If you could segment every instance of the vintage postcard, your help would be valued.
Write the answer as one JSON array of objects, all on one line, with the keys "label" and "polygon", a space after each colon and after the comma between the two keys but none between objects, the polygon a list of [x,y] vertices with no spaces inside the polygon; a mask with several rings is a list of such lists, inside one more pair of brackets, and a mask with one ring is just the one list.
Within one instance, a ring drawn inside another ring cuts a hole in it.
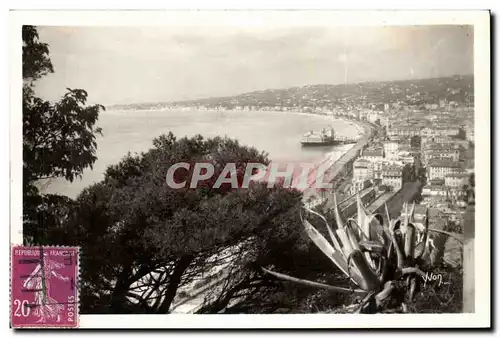
[{"label": "vintage postcard", "polygon": [[10,15],[11,123],[11,328],[398,328],[457,327],[486,328],[491,326],[490,243],[490,13],[486,11],[12,11]]}]

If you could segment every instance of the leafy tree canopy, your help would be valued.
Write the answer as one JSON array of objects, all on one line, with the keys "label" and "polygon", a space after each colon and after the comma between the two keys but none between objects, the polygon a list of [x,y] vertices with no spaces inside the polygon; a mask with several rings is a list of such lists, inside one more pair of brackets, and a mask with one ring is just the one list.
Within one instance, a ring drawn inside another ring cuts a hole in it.
[{"label": "leafy tree canopy", "polygon": [[35,26],[26,25],[22,27],[23,51],[23,58],[22,62],[23,66],[23,79],[30,81],[34,81],[50,73],[54,72],[53,66],[50,59],[49,54],[48,44],[40,42],[38,32]]},{"label": "leafy tree canopy", "polygon": [[155,139],[153,149],[140,154],[129,154],[119,163],[108,168],[102,181],[85,189],[78,197],[68,218],[67,226],[56,228],[46,239],[65,237],[68,245],[81,245],[83,250],[82,265],[86,267],[82,274],[82,311],[87,312],[121,313],[125,312],[168,313],[178,290],[212,268],[230,265],[238,271],[227,287],[232,287],[241,282],[258,281],[263,288],[270,278],[261,278],[254,265],[271,265],[290,269],[292,263],[287,255],[294,247],[303,245],[298,209],[301,201],[301,192],[277,187],[270,189],[263,183],[252,184],[249,189],[212,189],[208,186],[201,189],[171,189],[165,179],[167,170],[174,163],[188,159],[211,160],[221,170],[226,162],[235,161],[238,167],[243,167],[249,162],[268,163],[266,156],[254,149],[239,145],[237,141],[219,137],[208,139],[198,136],[177,140],[171,133]]},{"label": "leafy tree canopy", "polygon": [[23,73],[23,213],[23,231],[26,241],[39,241],[33,234],[43,234],[47,224],[43,223],[44,217],[39,216],[47,203],[52,204],[57,197],[44,197],[39,194],[37,183],[43,179],[62,177],[71,181],[77,177],[81,176],[85,168],[91,167],[96,160],[96,134],[101,134],[101,129],[96,126],[99,112],[105,108],[100,104],[86,106],[87,98],[87,92],[82,89],[73,89],[67,88],[68,91],[59,102],[49,102],[37,97],[34,90],[34,82],[47,74],[55,72],[50,58],[48,44],[40,42],[37,29],[33,26],[23,26],[22,31],[23,47],[22,51]]}]

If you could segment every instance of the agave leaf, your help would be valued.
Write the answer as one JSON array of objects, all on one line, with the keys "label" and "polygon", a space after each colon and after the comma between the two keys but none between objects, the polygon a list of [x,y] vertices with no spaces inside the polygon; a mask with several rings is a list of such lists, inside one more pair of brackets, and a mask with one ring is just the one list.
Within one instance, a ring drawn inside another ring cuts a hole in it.
[{"label": "agave leaf", "polygon": [[353,249],[354,250],[360,250],[359,242],[359,238],[356,236],[354,232],[349,225],[347,226],[346,226],[344,230],[350,242]]},{"label": "agave leaf", "polygon": [[[347,276],[350,277],[348,272],[347,263],[346,259],[342,253],[335,250],[328,242],[319,231],[314,228],[305,218],[303,224],[307,234],[319,249]],[[358,281],[354,280],[356,283]]]},{"label": "agave leaf", "polygon": [[422,223],[416,222],[414,223],[412,223],[415,227],[418,232],[423,234],[424,230],[425,232],[425,227]]},{"label": "agave leaf", "polygon": [[357,221],[352,218],[349,218],[346,223],[351,226],[351,228],[355,229],[357,234],[359,235],[358,237],[359,239],[363,238],[363,240],[368,240],[368,236],[367,238]]},{"label": "agave leaf", "polygon": [[384,220],[383,215],[376,213],[372,215],[377,219],[378,222],[381,227],[384,227]]},{"label": "agave leaf", "polygon": [[394,268],[393,266],[394,246],[392,241],[391,241],[388,248],[386,256],[381,259],[382,264],[378,271],[379,271],[379,279],[382,283],[386,282],[390,275],[392,279],[391,273]]},{"label": "agave leaf", "polygon": [[415,202],[413,202],[408,216],[409,217],[408,219],[409,223],[413,222],[414,213],[415,209]]},{"label": "agave leaf", "polygon": [[433,239],[428,236],[426,241],[424,244],[424,251],[421,257],[421,259],[427,262],[430,262],[431,260],[431,252],[436,249],[433,242]]},{"label": "agave leaf", "polygon": [[377,290],[380,286],[380,282],[376,274],[370,267],[363,254],[358,250],[353,250],[349,257],[353,264],[358,270],[364,282],[360,286],[364,289],[370,291]]},{"label": "agave leaf", "polygon": [[337,232],[338,237],[339,237],[343,247],[344,255],[347,257],[351,254],[353,250],[352,245],[348,236],[345,229],[337,229],[336,234]]},{"label": "agave leaf", "polygon": [[415,249],[414,252],[415,258],[419,258],[422,257],[425,249],[425,244],[422,240],[415,245]]},{"label": "agave leaf", "polygon": [[399,219],[395,219],[391,225],[391,227],[390,232],[392,233],[398,230],[401,230],[401,220]]},{"label": "agave leaf", "polygon": [[359,242],[360,247],[366,251],[377,253],[381,253],[384,251],[385,247],[385,246],[376,241],[366,241],[364,240]]},{"label": "agave leaf", "polygon": [[432,232],[434,232],[447,235],[448,236],[453,238],[463,245],[464,243],[463,238],[462,238],[455,233],[442,230],[433,228],[429,228],[428,230]]},{"label": "agave leaf", "polygon": [[422,250],[420,255],[416,254],[415,255],[416,258],[422,258],[427,253],[428,249],[428,240],[429,220],[429,209],[427,206],[426,210],[425,221],[425,225],[423,230],[422,231],[423,235],[422,238],[422,242],[424,246]]},{"label": "agave leaf", "polygon": [[[377,266],[375,262],[372,258],[370,253],[368,252],[364,252],[364,257],[365,255],[366,260],[372,269],[376,270],[377,268]],[[369,239],[367,237],[364,232],[365,231],[360,231],[361,236],[357,238],[357,242],[356,245],[353,245],[354,249],[359,250],[361,250],[359,243],[362,237],[366,239],[365,241]],[[378,232],[375,232],[376,236],[375,237],[379,237],[380,236]],[[356,221],[353,220],[354,221],[349,223],[351,224]],[[384,243],[382,238],[381,243]],[[367,219],[365,219],[365,222],[367,222]],[[372,233],[372,237],[374,237],[374,233],[373,235]]]},{"label": "agave leaf", "polygon": [[358,193],[356,199],[357,197],[357,213],[358,223],[364,232],[365,236],[370,240],[371,239],[370,237],[369,222],[367,222],[367,219],[369,214],[363,205],[359,193]]},{"label": "agave leaf", "polygon": [[391,221],[391,219],[387,205],[387,203],[384,203],[385,208],[386,216],[388,223],[388,227],[390,227]]},{"label": "agave leaf", "polygon": [[433,243],[432,249],[430,253],[430,261],[432,266],[439,264],[443,261],[446,241],[448,237],[444,235],[446,234],[437,233],[439,234],[433,234],[432,239],[432,245]]},{"label": "agave leaf", "polygon": [[307,280],[293,277],[266,269],[265,268],[261,268],[264,272],[272,275],[278,278],[289,281],[313,287],[315,287],[337,292],[346,293],[350,293],[365,294],[366,291],[359,289],[351,289],[340,287],[330,285],[322,283]]},{"label": "agave leaf", "polygon": [[382,215],[380,214],[373,214],[374,218],[378,221],[377,230],[377,237],[385,244],[390,241],[390,233],[389,228],[388,226],[384,224],[384,220]]},{"label": "agave leaf", "polygon": [[377,265],[369,252],[365,252],[363,253],[364,255],[366,260],[371,268],[375,271],[377,271]]},{"label": "agave leaf", "polygon": [[391,294],[395,287],[393,281],[387,281],[384,285],[384,286],[383,290],[376,294],[375,299],[378,307],[382,307],[386,302],[387,299],[388,301]]},{"label": "agave leaf", "polygon": [[400,235],[398,233],[394,232],[392,234],[392,243],[397,255],[397,265],[399,269],[403,268],[406,264],[406,261],[404,253],[404,248],[402,243],[402,239],[400,239]]},{"label": "agave leaf", "polygon": [[402,214],[403,221],[401,226],[400,227],[402,234],[404,235],[406,232],[408,224],[408,206],[406,202],[405,202],[403,207],[404,209],[405,210],[403,216]]},{"label": "agave leaf", "polygon": [[418,282],[416,277],[412,277],[410,281],[410,287],[409,298],[411,302],[414,299],[416,291],[417,291],[418,286]]},{"label": "agave leaf", "polygon": [[404,238],[405,240],[405,245],[404,250],[405,248],[405,254],[407,258],[409,257],[413,258],[414,256],[415,242],[415,228],[411,222],[407,226],[407,231]]},{"label": "agave leaf", "polygon": [[357,210],[358,224],[364,233],[367,240],[373,240],[382,237],[382,242],[385,243],[389,238],[389,232],[385,230],[385,229],[379,218],[384,219],[380,215],[371,213],[363,204],[358,193],[357,198]]},{"label": "agave leaf", "polygon": [[396,227],[396,220],[392,219],[390,219],[388,223],[389,233],[391,233],[395,231]]},{"label": "agave leaf", "polygon": [[331,240],[334,245],[335,249],[343,254],[340,244],[337,239],[333,232],[333,231],[325,217],[313,210],[309,208],[305,207],[306,210],[322,219],[325,224],[329,234]]},{"label": "agave leaf", "polygon": [[363,285],[363,278],[362,278],[358,269],[355,265],[351,270],[349,263],[349,258],[352,253],[354,250],[350,238],[349,240],[349,236],[346,232],[346,228],[342,229],[339,229],[336,231],[339,238],[343,246],[343,249],[345,257],[348,257],[347,264],[347,271],[350,273],[347,275],[354,275],[358,277],[359,277],[359,279],[356,283],[361,286]]},{"label": "agave leaf", "polygon": [[371,302],[373,301],[375,293],[375,291],[371,291],[364,297],[359,306],[354,312],[354,314],[366,313],[370,313],[370,311],[366,312],[368,311],[363,312],[364,309],[365,311],[365,308],[369,307]]},{"label": "agave leaf", "polygon": [[[378,214],[374,214],[367,209],[363,204],[358,194],[357,206],[358,214],[358,219],[359,225],[365,234],[365,235],[368,240],[372,240],[384,233],[383,218]],[[382,219],[382,222],[379,220]]]},{"label": "agave leaf", "polygon": [[383,226],[379,219],[380,218],[380,214],[372,214],[368,216],[369,225],[370,233],[371,233],[370,237],[372,240],[376,238],[380,239],[383,244],[385,244],[389,242],[390,234],[389,230]]},{"label": "agave leaf", "polygon": [[426,274],[418,268],[414,267],[408,267],[401,269],[401,275],[404,275],[402,276],[409,274],[415,274],[421,277],[426,277]]},{"label": "agave leaf", "polygon": [[[359,243],[362,237],[364,241],[368,241],[368,239],[365,234],[363,230],[362,230],[354,219],[350,218],[347,223],[351,228],[355,228],[357,231],[352,230],[354,231],[352,232],[359,234],[357,237],[358,244],[357,245],[353,245],[356,249],[361,250]],[[370,253],[366,252],[364,254],[367,260],[371,267],[375,269],[376,268],[376,264],[375,263],[372,259]],[[353,225],[354,223],[355,227]]]},{"label": "agave leaf", "polygon": [[337,224],[337,228],[339,229],[343,229],[344,228],[344,224],[340,216],[340,210],[339,212],[338,206],[336,194],[337,193],[333,192],[334,208],[335,219]]},{"label": "agave leaf", "polygon": [[[382,258],[380,255],[384,253],[385,246],[378,242],[374,241],[359,241],[359,245],[361,249],[364,253],[365,257],[371,268],[378,272],[381,270]],[[380,256],[373,259],[372,253]]]}]

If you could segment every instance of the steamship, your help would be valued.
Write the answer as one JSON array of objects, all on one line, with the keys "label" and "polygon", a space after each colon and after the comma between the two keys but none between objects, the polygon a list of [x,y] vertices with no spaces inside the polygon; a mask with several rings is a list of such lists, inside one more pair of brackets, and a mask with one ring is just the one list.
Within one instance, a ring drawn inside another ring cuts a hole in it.
[{"label": "steamship", "polygon": [[333,128],[330,127],[329,129],[325,128],[320,132],[315,131],[311,131],[303,135],[301,142],[302,146],[327,146],[339,144],[339,140],[335,140],[335,134]]}]

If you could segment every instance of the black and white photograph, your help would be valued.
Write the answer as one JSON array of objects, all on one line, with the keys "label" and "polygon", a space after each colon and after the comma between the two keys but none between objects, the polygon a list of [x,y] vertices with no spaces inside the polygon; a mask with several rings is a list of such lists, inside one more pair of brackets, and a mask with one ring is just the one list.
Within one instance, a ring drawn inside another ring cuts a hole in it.
[{"label": "black and white photograph", "polygon": [[[21,298],[11,299],[11,326],[52,327],[115,327],[256,327],[431,327],[490,326],[490,202],[489,11],[348,12],[322,11],[230,11],[133,13],[73,12],[31,13],[18,12],[11,24],[12,97],[11,108],[11,245],[14,253],[34,259],[12,259],[11,280],[22,279],[21,264],[38,263],[40,289],[18,290]],[[78,276],[53,275],[43,270],[49,256],[61,267],[53,247],[77,248]],[[59,302],[65,286],[72,289],[71,300]],[[234,322],[225,315],[235,315],[249,322]],[[391,314],[382,318],[363,314]]]}]

